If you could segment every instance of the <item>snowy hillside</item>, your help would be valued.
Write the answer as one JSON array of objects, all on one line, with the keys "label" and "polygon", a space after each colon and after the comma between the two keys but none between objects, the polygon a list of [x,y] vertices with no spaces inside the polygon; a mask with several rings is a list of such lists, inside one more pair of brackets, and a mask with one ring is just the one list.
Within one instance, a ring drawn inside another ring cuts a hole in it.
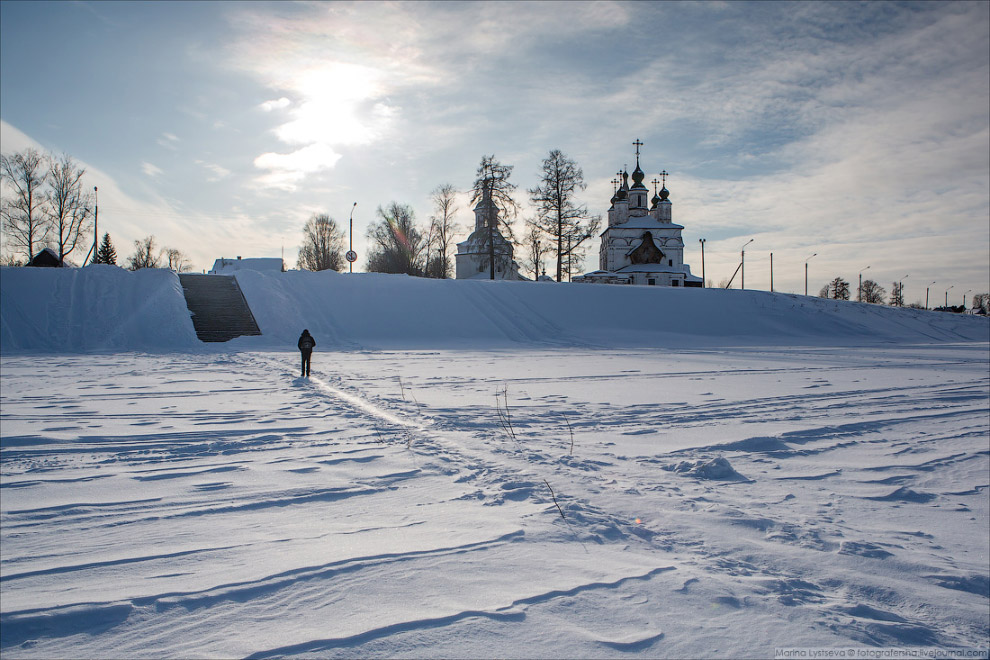
[{"label": "snowy hillside", "polygon": [[[260,337],[240,338],[221,347],[245,349],[293,349],[301,329],[309,328],[324,350],[528,347],[687,347],[779,344],[798,345],[990,340],[990,324],[986,319],[763,292],[544,283],[432,280],[393,275],[298,272],[268,273],[241,271],[236,277],[263,333]],[[196,339],[176,275],[164,270],[129,272],[105,265],[77,269],[0,269],[0,344],[4,353],[26,351],[67,352],[196,349],[204,346]]]}]

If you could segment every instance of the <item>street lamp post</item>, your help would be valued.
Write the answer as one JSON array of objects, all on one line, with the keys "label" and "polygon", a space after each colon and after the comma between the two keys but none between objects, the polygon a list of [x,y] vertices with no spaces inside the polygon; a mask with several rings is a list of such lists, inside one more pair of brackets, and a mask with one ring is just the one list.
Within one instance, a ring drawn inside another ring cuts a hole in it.
[{"label": "street lamp post", "polygon": [[808,262],[818,254],[816,252],[806,259],[805,264],[805,295],[808,296]]},{"label": "street lamp post", "polygon": [[703,289],[706,285],[705,265],[704,248],[707,239],[702,238],[703,239],[699,239],[701,246],[702,270],[703,271],[702,278],[703,280],[702,285]]},{"label": "street lamp post", "polygon": [[98,252],[98,241],[99,237],[98,230],[98,190],[97,186],[94,186],[94,232],[93,255],[93,259],[91,263],[95,262],[97,260]]},{"label": "street lamp post", "polygon": [[[356,208],[357,202],[354,202],[350,213],[349,222],[349,255],[353,255],[353,217],[354,209]],[[349,273],[353,274],[353,261],[349,261]]]},{"label": "street lamp post", "polygon": [[945,296],[945,300],[944,307],[948,308],[948,291],[955,287],[952,285],[946,289]]},{"label": "street lamp post", "polygon": [[900,287],[901,301],[901,306],[904,306],[904,302],[905,298],[904,297],[903,280],[908,278],[909,274],[904,275],[899,282]]},{"label": "street lamp post", "polygon": [[870,268],[870,266],[867,266],[859,272],[859,284],[857,301],[862,303],[862,273]]},{"label": "street lamp post", "polygon": [[966,306],[965,301],[966,297],[972,290],[972,289],[965,291],[962,297],[962,305],[964,312]]},{"label": "street lamp post", "polygon": [[744,265],[745,251],[745,247],[751,243],[756,239],[750,239],[747,243],[742,246],[741,251],[741,290],[745,290],[745,270]]},{"label": "street lamp post", "polygon": [[936,283],[936,281],[933,281],[930,285],[926,286],[926,300],[925,309],[928,310],[929,308],[929,291],[930,287]]}]

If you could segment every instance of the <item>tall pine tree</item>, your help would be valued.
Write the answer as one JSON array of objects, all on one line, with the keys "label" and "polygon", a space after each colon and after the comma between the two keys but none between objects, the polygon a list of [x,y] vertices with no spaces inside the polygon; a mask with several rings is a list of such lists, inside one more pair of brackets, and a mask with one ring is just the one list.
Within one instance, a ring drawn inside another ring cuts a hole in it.
[{"label": "tall pine tree", "polygon": [[108,232],[106,232],[103,237],[97,252],[96,258],[92,263],[103,264],[116,265],[117,257],[116,251],[112,243]]}]

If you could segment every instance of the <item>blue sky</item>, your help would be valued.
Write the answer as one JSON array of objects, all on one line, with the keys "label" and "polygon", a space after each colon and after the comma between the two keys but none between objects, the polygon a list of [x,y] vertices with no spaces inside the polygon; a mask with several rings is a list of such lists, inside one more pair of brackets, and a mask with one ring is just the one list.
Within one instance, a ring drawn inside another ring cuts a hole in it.
[{"label": "blue sky", "polygon": [[[813,253],[809,288],[815,292],[836,274],[854,282],[861,270],[885,286],[904,276],[908,301],[924,300],[924,286],[932,286],[932,298],[990,289],[990,11],[988,3],[740,3],[291,3],[0,2],[0,115],[4,153],[30,146],[71,154],[88,168],[87,182],[100,188],[100,229],[109,231],[122,255],[148,233],[188,254],[199,271],[221,256],[281,256],[294,266],[303,224],[313,212],[328,212],[344,225],[355,200],[355,248],[365,256],[364,234],[376,207],[394,200],[412,205],[424,224],[431,213],[430,191],[444,182],[466,191],[482,154],[492,154],[512,166],[526,216],[526,189],[537,183],[541,159],[558,148],[581,165],[588,185],[581,198],[594,213],[606,213],[615,171],[634,160],[632,141],[644,141],[642,164],[650,179],[665,168],[676,222],[685,226],[686,260],[701,274],[699,238],[706,238],[706,276],[716,282],[731,276],[746,240],[746,287],[769,288],[769,254],[773,252],[775,290],[804,292],[804,261]],[[465,231],[473,219],[464,197],[458,218]],[[597,269],[597,241],[589,251],[587,270]]]}]

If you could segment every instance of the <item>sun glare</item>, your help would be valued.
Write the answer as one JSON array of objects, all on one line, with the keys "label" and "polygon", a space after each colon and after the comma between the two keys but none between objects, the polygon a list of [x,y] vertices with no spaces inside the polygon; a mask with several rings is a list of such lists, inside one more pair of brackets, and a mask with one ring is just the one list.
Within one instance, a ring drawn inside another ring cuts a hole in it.
[{"label": "sun glare", "polygon": [[334,146],[360,144],[367,144],[378,136],[389,113],[382,110],[388,108],[379,100],[384,92],[381,82],[382,74],[375,69],[358,65],[336,63],[309,70],[299,75],[293,82],[300,99],[295,105],[292,120],[276,128],[276,135],[285,142],[291,144],[311,144],[316,143]]}]

